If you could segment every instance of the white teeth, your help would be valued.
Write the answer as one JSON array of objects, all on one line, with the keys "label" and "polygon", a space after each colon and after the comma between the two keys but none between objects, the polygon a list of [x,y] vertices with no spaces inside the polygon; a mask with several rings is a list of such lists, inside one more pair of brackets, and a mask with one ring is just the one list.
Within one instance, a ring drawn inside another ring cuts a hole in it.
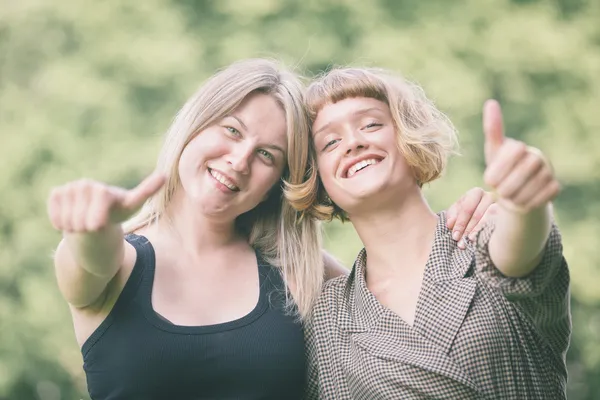
[{"label": "white teeth", "polygon": [[210,172],[213,177],[218,181],[230,189],[230,190],[235,191],[239,190],[240,189],[236,186],[229,180],[224,176],[217,171],[210,169]]},{"label": "white teeth", "polygon": [[355,173],[369,165],[372,165],[377,163],[380,161],[373,159],[368,159],[359,162],[350,167],[348,171],[347,176],[350,177],[354,175]]}]

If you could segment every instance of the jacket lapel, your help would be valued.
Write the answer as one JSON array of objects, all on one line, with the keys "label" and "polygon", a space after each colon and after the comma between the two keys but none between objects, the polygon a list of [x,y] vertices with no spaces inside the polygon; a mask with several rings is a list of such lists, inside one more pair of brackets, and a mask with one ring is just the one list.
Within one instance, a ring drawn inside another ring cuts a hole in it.
[{"label": "jacket lapel", "polygon": [[473,250],[471,246],[465,250],[459,249],[456,242],[451,238],[451,231],[446,228],[445,216],[442,212],[436,231],[436,238],[426,267],[423,284],[418,304],[414,328],[431,341],[445,353],[449,353],[455,338],[467,314],[476,291],[476,281],[474,277],[469,276],[473,258]]},{"label": "jacket lapel", "polygon": [[351,335],[351,341],[358,347],[362,349],[372,356],[398,364],[392,371],[401,371],[401,373],[392,373],[389,377],[381,376],[377,379],[386,379],[398,388],[405,388],[423,395],[435,397],[436,393],[439,394],[439,388],[443,387],[446,392],[451,393],[461,399],[475,399],[482,398],[476,386],[456,363],[436,345],[406,325],[401,330],[396,329],[399,325],[395,314],[391,312],[383,315],[378,325],[368,332],[356,333]]},{"label": "jacket lapel", "polygon": [[[373,356],[402,364],[403,375],[397,377],[397,383],[426,394],[436,386],[442,385],[465,399],[480,398],[480,393],[460,366],[456,364],[449,354],[453,342],[467,313],[476,290],[476,281],[467,275],[470,269],[472,251],[458,249],[446,227],[445,215],[441,214],[436,231],[436,238],[426,267],[423,284],[419,298],[414,327],[410,326],[394,313],[381,305],[367,287],[365,279],[366,255],[364,248],[360,253],[349,278],[344,297],[346,302],[338,319],[341,328],[349,333],[352,342]],[[428,383],[421,387],[420,383],[425,379]]]}]

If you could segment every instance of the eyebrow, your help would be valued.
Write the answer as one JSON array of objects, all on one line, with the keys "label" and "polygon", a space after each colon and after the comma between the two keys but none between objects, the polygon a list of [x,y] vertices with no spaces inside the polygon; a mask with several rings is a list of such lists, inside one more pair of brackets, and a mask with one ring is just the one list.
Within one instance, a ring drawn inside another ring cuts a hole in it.
[{"label": "eyebrow", "polygon": [[284,155],[285,155],[285,151],[280,147],[276,145],[266,145],[262,147],[265,147],[269,149],[276,150],[280,152]]},{"label": "eyebrow", "polygon": [[[270,149],[279,151],[280,152],[284,155],[285,155],[285,151],[279,146],[273,144],[271,145],[264,145],[263,147]],[[238,117],[234,115],[231,115],[229,116],[235,119],[236,119],[243,129],[247,131],[249,130],[243,121]]]},{"label": "eyebrow", "polygon": [[244,122],[238,117],[234,115],[231,115],[229,116],[235,119],[236,119],[243,129],[247,131],[248,129]]},{"label": "eyebrow", "polygon": [[[349,115],[356,116],[364,114],[365,114],[371,111],[377,111],[381,112],[383,110],[381,110],[377,107],[369,107],[371,108],[367,108],[356,110]],[[315,136],[328,128],[332,125],[336,123],[338,121],[333,121],[324,125],[315,131],[314,130],[313,136]]]}]

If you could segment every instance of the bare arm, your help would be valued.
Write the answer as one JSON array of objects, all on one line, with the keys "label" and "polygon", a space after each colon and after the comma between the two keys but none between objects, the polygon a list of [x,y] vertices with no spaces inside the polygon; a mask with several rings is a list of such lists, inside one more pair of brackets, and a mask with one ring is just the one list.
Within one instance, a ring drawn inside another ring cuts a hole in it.
[{"label": "bare arm", "polygon": [[531,273],[542,259],[543,251],[550,234],[553,219],[551,202],[561,189],[549,163],[539,150],[528,146],[522,142],[504,137],[502,116],[499,105],[494,101],[488,101],[484,109],[484,129],[486,137],[485,144],[487,166],[484,177],[486,183],[495,189],[499,197],[495,228],[489,242],[490,258],[498,270],[508,277],[522,277]]},{"label": "bare arm", "polygon": [[58,285],[63,297],[75,308],[84,308],[96,303],[104,294],[108,284],[123,265],[132,265],[135,260],[135,249],[124,240],[121,222],[130,217],[146,199],[162,187],[164,180],[161,176],[152,175],[134,189],[128,190],[108,186],[98,182],[80,181],[68,184],[53,191],[48,202],[48,211],[51,222],[56,229],[63,231],[64,237],[57,249],[54,261]]},{"label": "bare arm", "polygon": [[522,277],[531,273],[542,259],[544,249],[550,233],[553,218],[551,205],[549,204],[524,214],[499,207],[495,228],[489,243],[490,256],[495,266],[505,275],[511,277]]},{"label": "bare arm", "polygon": [[108,284],[125,262],[125,247],[122,229],[117,225],[113,225],[95,233],[66,233],[57,249],[54,260],[55,268],[59,289],[68,303],[77,308],[86,307],[96,302],[104,292]]},{"label": "bare arm", "polygon": [[326,281],[330,279],[336,278],[336,277],[349,274],[349,270],[330,254],[324,250],[322,252],[323,256],[325,275],[325,279]]}]

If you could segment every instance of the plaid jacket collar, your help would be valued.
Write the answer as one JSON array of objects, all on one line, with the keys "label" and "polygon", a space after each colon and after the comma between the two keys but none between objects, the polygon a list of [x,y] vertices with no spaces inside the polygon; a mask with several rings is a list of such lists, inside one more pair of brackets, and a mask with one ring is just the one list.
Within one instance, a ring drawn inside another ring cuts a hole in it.
[{"label": "plaid jacket collar", "polygon": [[[415,328],[424,323],[420,319],[426,315],[422,312],[424,307],[430,307],[426,312],[431,312],[432,308],[455,309],[460,305],[455,302],[470,304],[474,290],[475,281],[469,276],[473,257],[472,244],[465,250],[458,249],[456,242],[451,238],[451,232],[446,226],[446,217],[444,212],[438,214],[438,220],[435,237],[430,256],[426,265],[421,292],[417,307],[417,315],[415,319]],[[349,318],[339,318],[340,326],[345,330],[351,332],[365,332],[376,326],[382,315],[387,311],[377,300],[367,287],[365,276],[367,257],[364,247],[359,253],[347,281],[344,298],[345,308],[350,313]],[[453,317],[462,321],[465,313],[454,313]],[[439,260],[452,260],[451,263],[435,262]],[[469,292],[472,296],[463,296]]]},{"label": "plaid jacket collar", "polygon": [[[474,250],[471,245],[465,250],[458,249],[457,244],[451,237],[451,231],[447,229],[445,214],[440,212],[433,247],[426,266],[414,323],[412,327],[403,321],[394,313],[380,304],[367,287],[365,278],[366,260],[367,255],[364,248],[359,254],[347,282],[343,299],[342,311],[338,316],[338,326],[352,336],[353,342],[380,358],[410,364],[435,373],[439,378],[448,378],[452,381],[465,385],[475,393],[476,387],[448,355],[455,337],[466,315],[476,290],[475,278],[471,277],[470,273]],[[390,343],[390,337],[401,338],[400,343]],[[436,364],[429,363],[426,359],[436,359]],[[423,351],[432,356],[423,358]]]}]

